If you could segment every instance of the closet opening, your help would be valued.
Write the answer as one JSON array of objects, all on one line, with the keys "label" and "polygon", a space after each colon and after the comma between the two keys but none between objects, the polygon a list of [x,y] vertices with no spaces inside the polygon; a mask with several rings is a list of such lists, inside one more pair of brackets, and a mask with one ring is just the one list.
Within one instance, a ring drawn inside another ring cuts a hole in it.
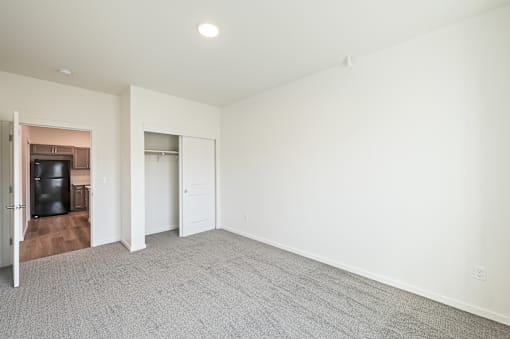
[{"label": "closet opening", "polygon": [[145,169],[145,236],[166,232],[172,232],[178,236],[180,206],[179,201],[180,184],[179,163],[179,136],[175,135],[148,132],[144,132],[144,137]]}]

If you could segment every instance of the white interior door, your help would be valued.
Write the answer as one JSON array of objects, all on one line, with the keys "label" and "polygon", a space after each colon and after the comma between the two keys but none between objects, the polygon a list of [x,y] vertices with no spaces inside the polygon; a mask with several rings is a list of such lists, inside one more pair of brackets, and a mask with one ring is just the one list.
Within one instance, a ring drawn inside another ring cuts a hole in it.
[{"label": "white interior door", "polygon": [[11,166],[11,181],[12,193],[10,196],[10,203],[7,207],[11,212],[11,232],[12,244],[11,248],[12,252],[13,282],[14,287],[18,287],[20,280],[19,274],[20,258],[20,238],[21,230],[22,210],[24,207],[21,203],[21,146],[19,122],[19,116],[18,112],[14,112],[13,115],[12,127],[11,158],[12,159]]},{"label": "white interior door", "polygon": [[181,177],[182,183],[181,187],[182,217],[180,231],[180,236],[186,236],[214,229],[215,227],[215,163],[215,140],[189,137],[182,137],[180,146],[181,172]]}]

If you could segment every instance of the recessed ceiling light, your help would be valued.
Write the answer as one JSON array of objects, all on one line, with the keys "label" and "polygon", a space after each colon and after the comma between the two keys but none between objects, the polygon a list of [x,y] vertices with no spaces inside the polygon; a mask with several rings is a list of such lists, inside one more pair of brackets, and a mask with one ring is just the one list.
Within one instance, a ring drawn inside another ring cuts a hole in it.
[{"label": "recessed ceiling light", "polygon": [[212,38],[217,37],[219,34],[219,29],[216,25],[208,23],[203,23],[198,26],[198,31],[201,35],[205,37]]},{"label": "recessed ceiling light", "polygon": [[69,69],[63,68],[59,68],[57,71],[62,74],[68,76],[72,75],[72,71]]}]

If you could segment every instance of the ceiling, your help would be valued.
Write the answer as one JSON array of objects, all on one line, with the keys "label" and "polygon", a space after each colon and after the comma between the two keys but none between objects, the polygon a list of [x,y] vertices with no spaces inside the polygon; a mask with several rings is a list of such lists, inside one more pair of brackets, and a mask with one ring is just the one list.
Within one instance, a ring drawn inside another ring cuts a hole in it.
[{"label": "ceiling", "polygon": [[[510,2],[506,0],[255,0],[180,0],[72,0],[1,0],[0,5],[0,70],[114,94],[118,94],[129,84],[135,85],[219,106],[224,105],[306,75],[341,63],[347,54],[356,56],[363,55],[463,18]],[[197,34],[196,25],[202,22],[213,22],[221,28],[220,36],[215,39],[207,39]],[[66,76],[55,71],[62,67],[72,69],[73,75]]]}]

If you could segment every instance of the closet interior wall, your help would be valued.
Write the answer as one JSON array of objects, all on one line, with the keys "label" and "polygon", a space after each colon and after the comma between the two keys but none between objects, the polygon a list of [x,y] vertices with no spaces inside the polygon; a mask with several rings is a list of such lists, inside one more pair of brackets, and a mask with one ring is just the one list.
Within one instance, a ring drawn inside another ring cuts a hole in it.
[{"label": "closet interior wall", "polygon": [[179,222],[179,163],[178,159],[179,145],[179,137],[175,135],[162,134],[149,132],[145,132],[145,227],[146,235],[158,233],[178,228]]}]

